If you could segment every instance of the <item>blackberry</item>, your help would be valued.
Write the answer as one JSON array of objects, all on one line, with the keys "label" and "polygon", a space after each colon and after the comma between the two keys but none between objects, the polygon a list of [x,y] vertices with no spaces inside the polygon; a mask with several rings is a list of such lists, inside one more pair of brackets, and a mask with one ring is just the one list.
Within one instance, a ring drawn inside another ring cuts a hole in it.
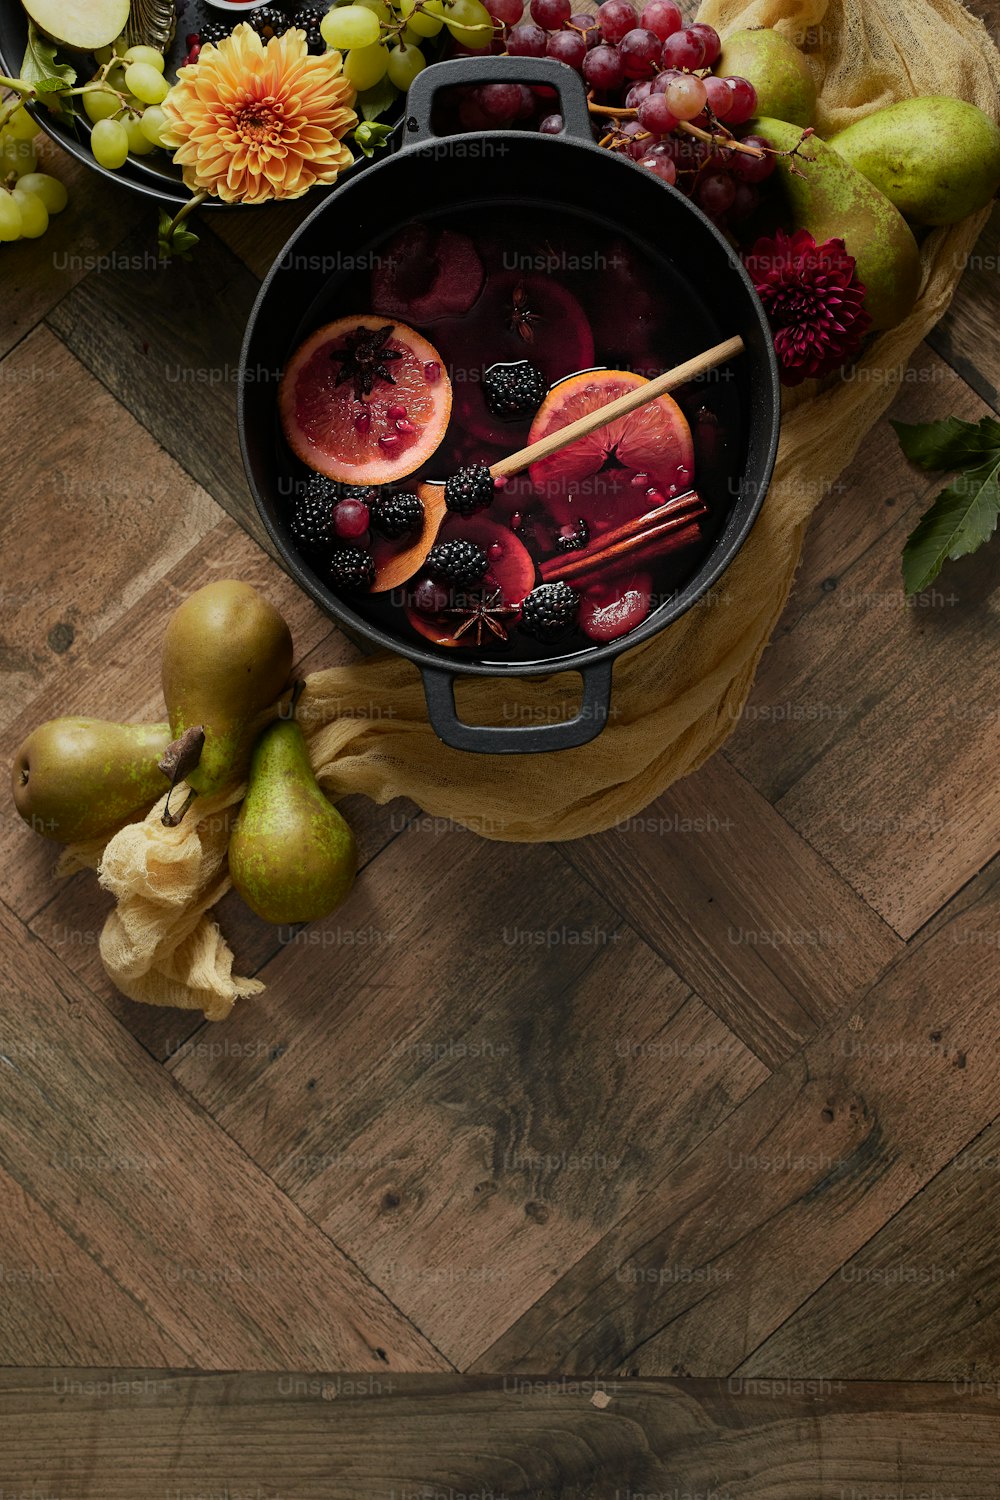
[{"label": "blackberry", "polygon": [[369,590],[375,578],[375,564],[371,554],[358,547],[350,545],[342,545],[331,552],[327,559],[329,577],[334,586],[349,592],[363,592]]},{"label": "blackberry", "polygon": [[398,539],[409,532],[414,531],[422,524],[424,517],[423,503],[417,495],[409,492],[381,497],[368,502],[372,526],[384,536],[390,539]]},{"label": "blackberry", "polygon": [[291,23],[283,11],[275,6],[266,6],[247,16],[247,22],[258,34],[265,43],[274,37],[281,37],[289,28]]},{"label": "blackberry", "polygon": [[319,474],[313,474],[302,489],[297,491],[292,503],[289,527],[294,538],[302,546],[316,548],[332,540],[332,509],[338,498],[338,489],[334,482]]},{"label": "blackberry", "polygon": [[569,631],[576,622],[580,599],[578,592],[562,581],[540,584],[523,600],[520,626],[525,633],[542,642],[554,642]]},{"label": "blackberry", "polygon": [[549,388],[542,371],[528,360],[514,363],[502,363],[491,366],[486,372],[483,383],[483,391],[486,404],[492,414],[502,419],[520,418],[535,414]]},{"label": "blackberry", "polygon": [[566,553],[583,549],[588,545],[590,538],[590,528],[584,517],[577,517],[575,525],[575,531],[568,535],[560,534],[555,541],[555,545],[558,551]]},{"label": "blackberry", "polygon": [[461,587],[470,587],[480,582],[487,570],[488,560],[485,552],[475,544],[466,540],[456,539],[436,544],[427,556],[426,563],[428,570],[438,578]]},{"label": "blackberry", "polygon": [[198,31],[198,40],[201,47],[209,45],[216,45],[231,34],[232,28],[224,22],[213,20],[209,20],[201,24]]},{"label": "blackberry", "polygon": [[485,465],[477,464],[464,467],[446,481],[445,490],[445,502],[448,509],[464,516],[469,516],[491,504],[494,496],[493,478]]},{"label": "blackberry", "polygon": [[294,15],[290,26],[302,29],[306,35],[308,50],[312,55],[320,55],[326,52],[326,44],[322,36],[320,27],[325,14],[325,9],[314,7],[306,7],[298,10]]}]

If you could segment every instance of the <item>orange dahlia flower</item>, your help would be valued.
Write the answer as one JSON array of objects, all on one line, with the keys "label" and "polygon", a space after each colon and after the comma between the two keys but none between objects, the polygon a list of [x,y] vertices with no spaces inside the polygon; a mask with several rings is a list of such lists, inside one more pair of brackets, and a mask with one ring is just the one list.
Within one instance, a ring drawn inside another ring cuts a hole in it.
[{"label": "orange dahlia flower", "polygon": [[161,137],[183,169],[184,181],[193,192],[207,192],[229,203],[251,204],[299,197],[315,185],[332,183],[353,158],[341,137],[356,124],[353,85],[343,77],[341,53],[332,50],[320,56],[309,55],[305,33],[295,28],[265,43],[245,22],[216,46],[204,46],[196,63],[179,69],[178,80],[162,103],[167,122]]}]

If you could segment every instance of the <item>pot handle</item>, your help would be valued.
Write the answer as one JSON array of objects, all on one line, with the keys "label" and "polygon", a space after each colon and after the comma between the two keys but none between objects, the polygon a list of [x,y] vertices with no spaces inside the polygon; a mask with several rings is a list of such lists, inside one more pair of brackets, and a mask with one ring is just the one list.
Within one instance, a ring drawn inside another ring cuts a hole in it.
[{"label": "pot handle", "polygon": [[[550,85],[556,90],[564,123],[563,135],[592,144],[593,138],[583,79],[565,64],[553,59],[485,55],[464,57],[435,63],[418,73],[408,91],[405,122],[404,149],[425,146],[431,142],[446,141],[452,138],[438,136],[431,130],[431,118],[434,95],[441,89],[458,85],[471,85],[494,82]],[[487,140],[493,132],[483,132]]]},{"label": "pot handle", "polygon": [[603,729],[609,716],[613,665],[612,661],[601,661],[579,669],[583,684],[583,693],[579,712],[573,720],[517,727],[469,725],[458,718],[454,694],[455,674],[445,669],[421,667],[430,724],[440,739],[451,748],[478,753],[499,754],[537,753],[579,747],[594,739]]}]

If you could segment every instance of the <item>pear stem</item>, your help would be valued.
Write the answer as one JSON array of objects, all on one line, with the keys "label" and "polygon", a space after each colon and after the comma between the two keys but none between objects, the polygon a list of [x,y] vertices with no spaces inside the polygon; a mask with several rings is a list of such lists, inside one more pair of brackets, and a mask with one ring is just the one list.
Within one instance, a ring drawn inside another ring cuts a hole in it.
[{"label": "pear stem", "polygon": [[177,813],[171,813],[169,808],[170,798],[176,787],[172,786],[168,795],[161,821],[164,826],[173,828],[179,825],[197,794],[194,790],[190,789],[187,797]]}]

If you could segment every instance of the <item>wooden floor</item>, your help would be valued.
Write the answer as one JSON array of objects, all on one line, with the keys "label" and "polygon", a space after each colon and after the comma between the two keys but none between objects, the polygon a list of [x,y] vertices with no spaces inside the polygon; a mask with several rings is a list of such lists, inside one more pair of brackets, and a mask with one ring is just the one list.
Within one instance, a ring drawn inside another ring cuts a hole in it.
[{"label": "wooden floor", "polygon": [[[347,804],[365,859],[355,894],[336,918],[284,943],[229,896],[221,916],[242,968],[269,986],[222,1027],[123,1001],[104,978],[96,946],[107,903],[89,873],[56,883],[53,851],[6,809],[0,820],[0,913],[6,954],[0,1068],[0,1493],[90,1500],[214,1496],[422,1500],[532,1496],[609,1500],[1000,1500],[1000,542],[952,568],[911,608],[900,597],[899,549],[936,485],[905,465],[884,422],[816,514],[795,590],[744,715],[723,754],[620,830],[559,848],[494,845],[400,805]],[[264,552],[236,448],[234,410],[239,339],[260,278],[302,210],[217,216],[191,265],[155,266],[149,209],[60,159],[73,204],[40,247],[3,247],[0,392],[7,498],[0,525],[4,758],[36,722],[72,710],[114,718],[159,716],[156,654],[165,614],[183,594],[220,575],[254,580],[286,611],[307,668],[350,660],[355,653]],[[1000,212],[996,213],[949,316],[918,355],[891,414],[909,421],[1000,412]]]}]

